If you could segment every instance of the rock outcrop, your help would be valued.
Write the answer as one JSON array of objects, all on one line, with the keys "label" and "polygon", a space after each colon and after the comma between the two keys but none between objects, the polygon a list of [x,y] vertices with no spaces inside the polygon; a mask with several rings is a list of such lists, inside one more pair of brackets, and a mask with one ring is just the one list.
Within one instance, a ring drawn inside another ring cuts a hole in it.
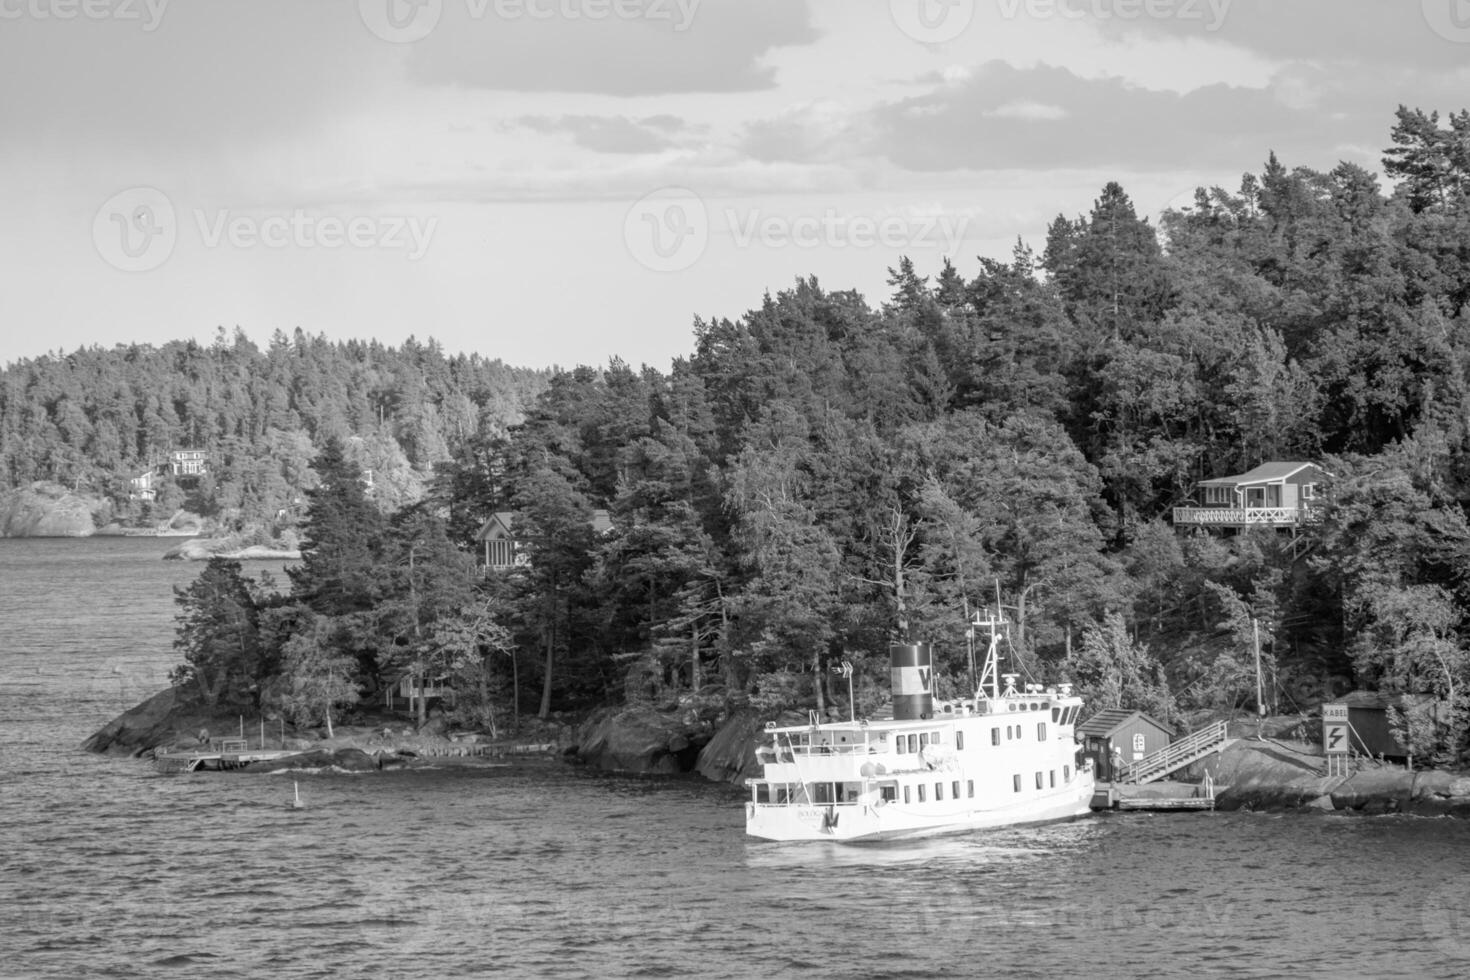
[{"label": "rock outcrop", "polygon": [[359,749],[358,748],[321,749],[304,752],[267,761],[256,762],[245,766],[242,771],[253,773],[267,773],[288,770],[314,770],[332,768],[352,772],[374,771],[381,768],[379,758]]},{"label": "rock outcrop", "polygon": [[1350,812],[1366,814],[1406,813],[1418,815],[1470,817],[1470,779],[1463,774],[1439,771],[1412,772],[1402,768],[1365,762],[1346,775],[1325,776],[1324,761],[1309,744],[1271,740],[1239,739],[1218,756],[1192,768],[1184,778],[1199,779],[1207,771],[1219,787],[1216,806],[1220,809],[1293,809]]},{"label": "rock outcrop", "polygon": [[156,748],[173,744],[196,744],[201,729],[217,733],[230,733],[238,723],[238,717],[218,714],[184,699],[176,687],[169,687],[115,718],[83,743],[81,748],[92,752],[117,755],[141,755]]},{"label": "rock outcrop", "polygon": [[111,519],[110,505],[100,498],[75,492],[59,484],[47,482],[37,482],[24,487],[0,493],[0,537],[81,537],[93,535],[97,527]]},{"label": "rock outcrop", "polygon": [[185,541],[167,550],[162,557],[166,560],[208,560],[214,556],[233,560],[299,560],[302,554],[298,548],[258,544],[242,546],[231,538],[198,538]]},{"label": "rock outcrop", "polygon": [[644,704],[598,709],[581,728],[575,754],[580,761],[608,771],[673,774],[690,772],[696,767],[701,751],[714,736],[718,721],[724,720],[725,708],[722,696],[685,695],[677,700],[658,706]]}]

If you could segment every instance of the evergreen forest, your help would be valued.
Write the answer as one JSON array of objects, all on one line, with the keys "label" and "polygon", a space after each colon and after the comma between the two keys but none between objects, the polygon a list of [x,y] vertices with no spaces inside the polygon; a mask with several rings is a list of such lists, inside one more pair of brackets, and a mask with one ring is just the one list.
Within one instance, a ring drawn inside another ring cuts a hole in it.
[{"label": "evergreen forest", "polygon": [[[454,712],[477,725],[687,691],[748,703],[761,711],[846,709],[847,685],[833,668],[853,664],[858,712],[873,711],[886,693],[890,641],[934,642],[942,695],[968,691],[968,622],[998,601],[1011,625],[1004,669],[1040,683],[1075,682],[1094,707],[1138,707],[1182,724],[1196,713],[1256,712],[1256,648],[1266,676],[1259,707],[1294,714],[1353,688],[1431,695],[1435,714],[1398,719],[1423,758],[1453,759],[1465,749],[1470,685],[1470,114],[1397,110],[1378,175],[1350,162],[1319,170],[1275,158],[1231,188],[1210,187],[1153,226],[1116,182],[1105,185],[1086,214],[1056,217],[1037,246],[1018,241],[1010,258],[923,269],[907,258],[888,271],[889,294],[877,303],[805,277],[737,316],[695,319],[691,350],[664,371],[620,362],[537,373],[411,341],[400,349],[278,333],[262,352],[241,333],[215,342],[87,349],[10,364],[0,376],[0,488],[46,480],[110,495],[119,511],[144,518],[125,481],[175,447],[208,450],[210,474],[147,505],[161,512],[187,506],[229,528],[293,529],[304,551],[285,584],[252,581],[237,563],[215,559],[180,597],[180,680],[207,700],[275,707],[298,719],[338,717],[407,673],[455,688]],[[1171,522],[1174,507],[1200,503],[1198,483],[1269,461],[1313,461],[1330,474],[1321,518],[1295,531],[1187,532]],[[517,562],[487,569],[478,532],[494,513],[512,515]]]}]

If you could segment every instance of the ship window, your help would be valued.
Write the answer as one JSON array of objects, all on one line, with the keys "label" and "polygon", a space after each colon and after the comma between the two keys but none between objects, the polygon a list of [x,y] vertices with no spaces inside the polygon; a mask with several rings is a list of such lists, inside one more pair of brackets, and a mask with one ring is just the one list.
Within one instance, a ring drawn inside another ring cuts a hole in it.
[{"label": "ship window", "polygon": [[918,737],[918,743],[920,750],[927,746],[929,742],[929,733],[920,733]]},{"label": "ship window", "polygon": [[907,784],[903,788],[903,797],[905,805],[910,803],[910,788]]},{"label": "ship window", "polygon": [[917,753],[919,749],[918,736],[911,734],[907,736],[908,744],[909,753]]},{"label": "ship window", "polygon": [[1014,792],[1021,793],[1021,782],[1022,778],[1020,774],[1015,774],[1013,777],[1013,784]]},{"label": "ship window", "polygon": [[920,783],[917,787],[917,794],[918,802],[922,803],[926,802],[926,786]]},{"label": "ship window", "polygon": [[1064,781],[1070,781],[1071,775],[1070,765],[1064,765]]},{"label": "ship window", "polygon": [[1001,744],[1000,731],[999,727],[992,727],[992,744],[997,746]]},{"label": "ship window", "polygon": [[956,780],[952,782],[951,790],[953,798],[958,799],[960,798],[960,782]]},{"label": "ship window", "polygon": [[1051,770],[1049,773],[1049,786],[1054,789],[1056,785],[1055,770]]},{"label": "ship window", "polygon": [[1038,740],[1042,741],[1046,740],[1046,722],[1041,722],[1037,724]]},{"label": "ship window", "polygon": [[881,799],[886,802],[896,802],[897,796],[897,788],[896,784],[884,784],[880,786]]},{"label": "ship window", "polygon": [[775,803],[782,805],[789,804],[791,800],[790,792],[788,784],[782,784],[775,787]]},{"label": "ship window", "polygon": [[754,799],[755,803],[768,804],[771,798],[770,785],[766,783],[756,783],[754,787],[755,794]]},{"label": "ship window", "polygon": [[941,801],[944,799],[943,786],[943,782],[938,782],[934,785],[935,793],[935,801]]},{"label": "ship window", "polygon": [[967,793],[968,797],[973,798],[974,796],[974,780],[967,780]]},{"label": "ship window", "polygon": [[1059,722],[1062,714],[1062,709],[1058,706],[1053,706],[1051,710],[1052,722]]},{"label": "ship window", "polygon": [[937,745],[941,742],[941,736],[940,732],[935,732],[931,733],[931,743]]},{"label": "ship window", "polygon": [[906,741],[901,735],[895,741],[895,749],[897,754],[906,754]]},{"label": "ship window", "polygon": [[814,794],[813,802],[819,804],[829,804],[835,802],[833,788],[833,784],[824,782],[813,784]]},{"label": "ship window", "polygon": [[964,735],[963,731],[956,731],[956,750],[960,751],[964,749]]},{"label": "ship window", "polygon": [[1043,774],[1040,770],[1035,773],[1035,785],[1038,790],[1042,789],[1044,784],[1043,781]]}]

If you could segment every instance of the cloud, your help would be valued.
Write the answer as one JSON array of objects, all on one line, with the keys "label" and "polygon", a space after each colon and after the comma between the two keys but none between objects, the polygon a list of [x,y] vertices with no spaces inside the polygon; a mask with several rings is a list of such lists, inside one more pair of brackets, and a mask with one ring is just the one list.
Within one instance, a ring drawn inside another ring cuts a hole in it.
[{"label": "cloud", "polygon": [[872,140],[862,129],[863,115],[837,102],[823,101],[790,107],[776,117],[748,122],[739,143],[739,152],[761,163],[793,162],[824,163],[847,161],[872,153]]},{"label": "cloud", "polygon": [[[775,71],[762,60],[774,48],[809,44],[817,39],[805,0],[539,0],[488,0],[483,4],[445,4],[442,20],[434,31],[411,47],[408,68],[412,79],[424,83],[521,92],[584,92],[621,96],[695,92],[737,92],[772,88]],[[641,11],[640,16],[617,16],[619,10]],[[523,11],[515,16],[504,16],[506,10]]]},{"label": "cloud", "polygon": [[1021,100],[1006,103],[986,114],[992,118],[1047,121],[1058,121],[1068,117],[1067,111],[1059,106],[1043,104],[1027,100]]},{"label": "cloud", "polygon": [[1307,165],[1333,166],[1336,159],[1322,159],[1324,149],[1361,143],[1370,123],[1381,125],[1385,140],[1393,108],[1376,98],[1371,112],[1335,86],[1338,82],[1300,74],[1281,78],[1281,90],[1213,84],[1182,94],[1137,87],[1116,78],[1088,79],[1059,67],[1018,68],[994,60],[978,68],[967,82],[937,87],[929,92],[874,108],[870,125],[877,149],[900,166],[918,171],[1085,167],[1156,171],[1178,168],[1254,169],[1272,149],[1285,151]]},{"label": "cloud", "polygon": [[[383,88],[390,52],[363,28],[354,4],[305,4],[292,0],[251,0],[250,4],[211,2],[157,4],[140,1],[100,9],[145,12],[141,19],[60,19],[29,14],[47,5],[5,4],[15,16],[0,20],[0,88],[8,94],[0,103],[0,145],[30,145],[34,140],[80,137],[88,141],[131,146],[145,152],[212,148],[241,140],[278,139],[312,131],[323,121],[372,97]],[[147,10],[159,10],[158,20],[148,30]]]},{"label": "cloud", "polygon": [[[1206,33],[1199,18],[1177,16],[1120,18],[1100,17],[1095,20],[1103,34],[1116,38],[1141,35],[1180,37],[1206,37],[1243,48],[1280,61],[1300,60],[1423,68],[1463,68],[1470,53],[1465,44],[1436,34],[1430,18],[1439,10],[1448,23],[1451,14],[1465,6],[1462,0],[1241,0],[1225,0],[1225,10],[1217,30]],[[1066,0],[1075,8],[1107,10],[1115,0]],[[1191,2],[1207,10],[1207,0],[1179,0],[1171,6],[1185,12]]]},{"label": "cloud", "polygon": [[636,120],[625,116],[564,115],[559,117],[527,116],[515,120],[516,125],[540,133],[569,135],[578,146],[599,153],[622,154],[656,153],[679,145],[672,137],[687,128],[682,120],[666,114]]}]

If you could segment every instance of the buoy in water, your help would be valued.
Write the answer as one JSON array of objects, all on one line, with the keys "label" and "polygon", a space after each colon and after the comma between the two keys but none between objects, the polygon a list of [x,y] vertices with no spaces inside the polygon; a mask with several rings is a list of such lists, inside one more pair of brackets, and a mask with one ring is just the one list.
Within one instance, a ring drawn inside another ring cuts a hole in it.
[{"label": "buoy in water", "polygon": [[299,795],[299,783],[293,781],[294,799],[291,805],[291,808],[296,809],[301,809],[305,806]]}]

